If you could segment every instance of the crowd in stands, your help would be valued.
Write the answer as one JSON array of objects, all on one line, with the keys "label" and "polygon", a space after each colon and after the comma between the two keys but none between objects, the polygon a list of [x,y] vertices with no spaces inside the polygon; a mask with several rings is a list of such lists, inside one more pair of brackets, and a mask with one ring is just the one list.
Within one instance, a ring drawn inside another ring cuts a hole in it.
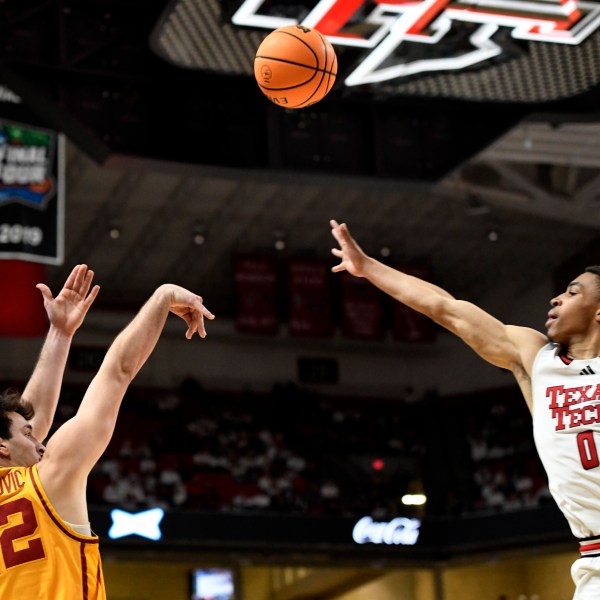
[{"label": "crowd in stands", "polygon": [[462,434],[467,444],[468,452],[466,472],[470,474],[470,490],[462,507],[463,512],[486,512],[511,511],[538,507],[552,501],[548,488],[546,476],[536,452],[533,440],[531,416],[519,390],[515,387],[464,396],[459,403],[460,411],[465,417]]},{"label": "crowd in stands", "polygon": [[[174,391],[131,388],[124,401],[114,438],[90,477],[88,492],[90,505],[114,505],[131,511],[150,507],[239,513],[253,511],[288,514],[352,516],[368,514],[381,520],[410,512],[401,502],[403,494],[424,491],[430,498],[426,511],[441,516],[533,508],[549,501],[545,476],[533,446],[530,415],[517,390],[510,389],[453,398],[439,398],[434,392],[418,398],[408,389],[397,399],[342,398],[307,391],[293,385],[276,385],[270,393],[206,391],[197,381],[189,379]],[[66,388],[59,409],[57,426],[74,413],[82,390]]]}]

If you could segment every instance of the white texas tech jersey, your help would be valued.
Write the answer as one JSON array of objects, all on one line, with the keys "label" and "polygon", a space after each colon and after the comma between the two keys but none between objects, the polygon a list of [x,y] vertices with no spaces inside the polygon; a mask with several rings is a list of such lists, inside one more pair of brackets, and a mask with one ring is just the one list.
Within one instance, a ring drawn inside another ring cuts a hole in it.
[{"label": "white texas tech jersey", "polygon": [[587,360],[574,360],[562,355],[560,344],[549,343],[540,350],[535,360],[532,375],[534,438],[540,457],[548,476],[550,492],[567,519],[574,535],[579,538],[600,535],[600,357]]}]

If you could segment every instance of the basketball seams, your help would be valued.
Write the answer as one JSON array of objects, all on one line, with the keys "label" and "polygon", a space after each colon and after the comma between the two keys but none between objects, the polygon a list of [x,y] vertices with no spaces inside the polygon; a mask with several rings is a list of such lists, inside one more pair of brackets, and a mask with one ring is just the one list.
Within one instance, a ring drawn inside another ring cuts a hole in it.
[{"label": "basketball seams", "polygon": [[[255,58],[255,76],[260,89],[273,103],[281,105],[284,101],[286,108],[301,108],[315,104],[331,90],[337,77],[337,56],[327,39],[318,30],[305,30],[306,36],[299,33],[290,25],[269,34],[285,34],[288,38],[277,37],[269,43],[261,45]],[[272,74],[267,71],[267,76],[259,77],[259,73],[270,65],[273,70]],[[285,58],[278,54],[285,48],[291,49],[283,52]],[[293,37],[298,42],[284,41]],[[302,77],[309,77],[303,81],[297,81]],[[271,97],[271,93],[278,97]]]},{"label": "basketball seams", "polygon": [[[292,89],[300,87],[308,84],[317,76],[318,70],[310,66],[283,59],[279,59],[272,57],[268,57],[269,60],[273,62],[278,62],[292,65],[300,68],[309,72],[310,76],[305,80],[294,85],[290,85],[283,87],[269,87],[263,84],[258,82],[259,86],[264,89],[274,91],[282,91],[288,89]],[[266,58],[261,56],[260,58]]]},{"label": "basketball seams", "polygon": [[[329,90],[329,80],[331,77],[331,70],[327,71],[328,53],[328,46],[325,39],[319,32],[315,31],[322,45],[324,58],[324,65],[325,69],[316,69],[321,72],[321,79],[308,98],[302,102],[297,105],[296,104],[296,108],[305,106],[310,103],[310,101],[317,93],[323,84],[326,74],[328,78],[325,86],[327,91]],[[333,68],[333,63],[330,67]],[[335,59],[335,53],[334,56]]]},{"label": "basketball seams", "polygon": [[[317,86],[313,90],[311,94],[302,102],[297,105],[297,107],[302,107],[310,103],[310,101],[316,94],[320,88],[323,82],[325,76],[325,72],[321,71],[321,78]],[[317,32],[317,36],[321,42],[323,50],[325,64],[324,65],[326,68],[327,64],[327,48],[325,44],[322,36]]]},{"label": "basketball seams", "polygon": [[302,68],[310,71],[311,75],[309,78],[304,81],[292,86],[278,87],[269,87],[257,82],[260,88],[272,91],[279,91],[301,87],[309,83],[320,73],[326,75],[330,78],[336,76],[338,72],[333,72],[333,64],[331,69],[328,70],[315,68],[301,63],[298,63],[284,59],[273,57],[260,55],[255,58],[260,59],[267,59],[270,61],[288,64]]},{"label": "basketball seams", "polygon": [[337,68],[334,77],[332,77],[333,73],[333,69],[337,66],[337,57],[334,53],[333,61],[332,62],[331,69],[328,73],[329,76],[329,80],[327,84],[327,92],[325,93],[329,93],[335,82],[335,78],[337,75]]},{"label": "basketball seams", "polygon": [[328,73],[332,75],[337,75],[337,72],[333,72],[333,67],[336,61],[336,57],[334,57],[334,61],[330,69],[317,67],[303,63],[296,62],[291,60],[273,56],[263,55],[256,55],[255,60],[258,59],[269,60],[277,62],[281,62],[296,66],[303,67],[315,71]]},{"label": "basketball seams", "polygon": [[325,76],[325,72],[322,72],[321,79],[319,83],[312,92],[308,98],[298,105],[297,106],[297,107],[301,107],[305,105],[310,102],[310,101],[316,94],[321,87]]},{"label": "basketball seams", "polygon": [[[325,67],[327,67],[328,61],[329,46],[325,38],[317,31],[316,33],[320,38],[322,42],[324,50],[325,60]],[[328,76],[326,86],[326,94],[330,91],[330,84],[331,76],[334,64],[337,58],[335,53],[333,53],[333,58],[331,66],[327,73]]]},{"label": "basketball seams", "polygon": [[280,91],[291,90],[302,87],[310,83],[316,74],[321,72],[321,79],[315,89],[307,99],[296,105],[289,107],[292,108],[296,108],[301,107],[313,97],[320,88],[326,75],[328,76],[326,87],[328,92],[330,89],[330,85],[329,81],[334,72],[318,69],[320,70],[314,70],[313,76],[308,80],[296,85],[279,88],[267,87],[257,82],[259,87],[263,90],[272,91]]},{"label": "basketball seams", "polygon": [[278,34],[288,35],[298,40],[302,44],[311,52],[315,59],[316,63],[316,67],[310,66],[310,68],[319,68],[319,60],[317,55],[313,48],[301,38],[297,36],[290,32],[284,31],[277,31],[277,30],[273,33],[280,33]]}]

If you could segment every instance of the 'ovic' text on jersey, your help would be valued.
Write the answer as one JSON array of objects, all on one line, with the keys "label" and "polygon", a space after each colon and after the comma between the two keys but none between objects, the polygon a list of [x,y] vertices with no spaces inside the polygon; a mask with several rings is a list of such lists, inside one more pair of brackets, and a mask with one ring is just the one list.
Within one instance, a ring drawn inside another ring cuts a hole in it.
[{"label": "'ovic' text on jersey", "polygon": [[0,496],[13,492],[24,487],[25,483],[21,479],[21,473],[17,471],[10,471],[9,473],[0,479]]}]

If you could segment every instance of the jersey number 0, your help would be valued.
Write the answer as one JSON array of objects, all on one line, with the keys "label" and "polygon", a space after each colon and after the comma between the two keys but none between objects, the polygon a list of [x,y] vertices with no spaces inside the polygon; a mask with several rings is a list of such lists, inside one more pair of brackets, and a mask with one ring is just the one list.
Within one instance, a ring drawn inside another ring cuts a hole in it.
[{"label": "jersey number 0", "polygon": [[600,466],[600,461],[595,441],[593,435],[593,431],[589,430],[577,434],[577,443],[581,462],[584,469],[587,470]]}]

